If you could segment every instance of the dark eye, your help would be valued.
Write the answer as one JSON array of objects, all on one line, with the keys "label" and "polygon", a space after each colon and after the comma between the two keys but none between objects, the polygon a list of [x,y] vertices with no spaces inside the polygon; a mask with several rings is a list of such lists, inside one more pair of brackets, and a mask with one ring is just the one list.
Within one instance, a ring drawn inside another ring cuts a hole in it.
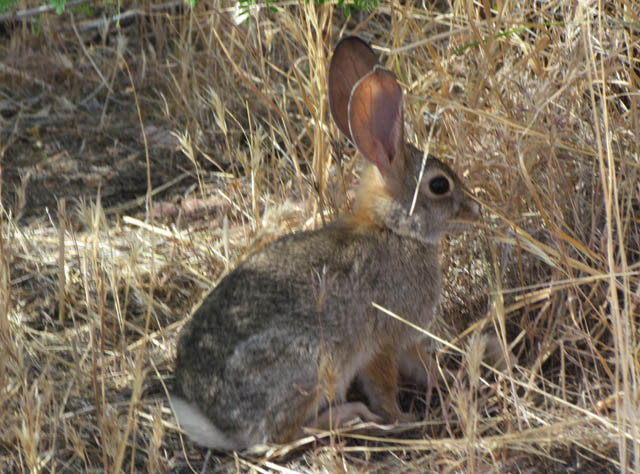
[{"label": "dark eye", "polygon": [[450,185],[449,181],[446,177],[442,176],[437,176],[432,179],[429,183],[429,188],[432,193],[438,196],[444,195],[444,194],[448,193],[450,189]]}]

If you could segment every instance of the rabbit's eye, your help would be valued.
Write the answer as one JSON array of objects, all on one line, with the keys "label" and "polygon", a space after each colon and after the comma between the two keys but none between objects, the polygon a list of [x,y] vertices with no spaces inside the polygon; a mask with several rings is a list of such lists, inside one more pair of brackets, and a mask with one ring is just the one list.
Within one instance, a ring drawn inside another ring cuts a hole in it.
[{"label": "rabbit's eye", "polygon": [[437,176],[432,179],[429,183],[429,188],[432,193],[438,196],[441,196],[449,192],[450,188],[450,184],[448,179],[443,176]]}]

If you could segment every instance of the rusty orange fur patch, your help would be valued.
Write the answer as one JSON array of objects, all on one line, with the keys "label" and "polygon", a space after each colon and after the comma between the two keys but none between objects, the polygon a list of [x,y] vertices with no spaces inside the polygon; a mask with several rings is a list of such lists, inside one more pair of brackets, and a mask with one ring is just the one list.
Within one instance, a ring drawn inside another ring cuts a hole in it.
[{"label": "rusty orange fur patch", "polygon": [[378,171],[374,165],[369,164],[364,170],[363,175],[357,193],[353,214],[345,216],[342,221],[346,229],[356,232],[369,230],[373,228],[379,227],[374,218],[376,202],[379,202],[380,198],[388,197],[389,193],[383,180]]}]

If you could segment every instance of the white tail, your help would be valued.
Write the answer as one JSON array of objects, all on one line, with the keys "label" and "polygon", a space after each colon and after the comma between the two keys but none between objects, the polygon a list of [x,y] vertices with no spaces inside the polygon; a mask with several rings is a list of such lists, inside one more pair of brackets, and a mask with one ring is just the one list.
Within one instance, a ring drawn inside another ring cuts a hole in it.
[{"label": "white tail", "polygon": [[170,403],[178,421],[179,427],[186,432],[192,440],[201,445],[212,449],[223,450],[237,450],[245,447],[231,439],[219,430],[198,407],[178,397],[172,396],[170,399]]}]

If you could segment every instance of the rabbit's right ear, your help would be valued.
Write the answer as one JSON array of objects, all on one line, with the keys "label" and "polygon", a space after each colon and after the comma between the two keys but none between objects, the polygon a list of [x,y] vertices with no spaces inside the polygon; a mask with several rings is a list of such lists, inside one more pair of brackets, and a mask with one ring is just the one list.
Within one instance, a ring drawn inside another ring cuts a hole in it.
[{"label": "rabbit's right ear", "polygon": [[390,190],[398,190],[398,186],[402,186],[405,170],[404,147],[403,92],[392,72],[380,66],[376,66],[373,71],[360,80],[353,89],[348,109],[350,132],[358,151],[369,161],[376,165]]},{"label": "rabbit's right ear", "polygon": [[359,80],[373,70],[377,62],[377,57],[367,43],[355,36],[350,36],[341,40],[336,46],[330,63],[328,75],[328,96],[331,113],[338,127],[345,135],[351,139],[348,116],[348,106],[353,88]]}]

